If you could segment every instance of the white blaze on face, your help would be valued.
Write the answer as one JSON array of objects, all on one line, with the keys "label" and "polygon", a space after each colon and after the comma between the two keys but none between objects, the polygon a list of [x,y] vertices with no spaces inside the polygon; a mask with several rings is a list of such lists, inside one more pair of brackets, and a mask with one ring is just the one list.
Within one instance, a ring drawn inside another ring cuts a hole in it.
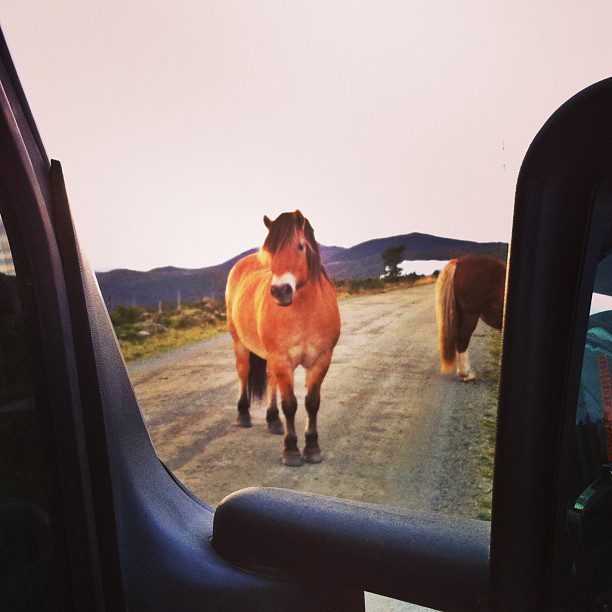
[{"label": "white blaze on face", "polygon": [[294,275],[290,273],[286,273],[280,276],[274,275],[272,279],[272,285],[280,286],[285,285],[289,285],[294,293],[296,289],[296,279]]}]

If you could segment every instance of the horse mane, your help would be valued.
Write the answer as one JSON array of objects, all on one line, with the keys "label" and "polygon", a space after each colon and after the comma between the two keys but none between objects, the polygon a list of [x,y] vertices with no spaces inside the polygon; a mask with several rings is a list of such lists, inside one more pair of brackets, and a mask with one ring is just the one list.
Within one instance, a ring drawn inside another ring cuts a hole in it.
[{"label": "horse mane", "polygon": [[321,276],[328,278],[327,274],[322,264],[318,244],[315,238],[314,231],[307,218],[303,217],[304,223],[300,229],[294,213],[282,213],[270,226],[268,235],[265,240],[262,248],[272,255],[291,243],[297,241],[297,236],[300,231],[303,233],[306,244],[306,254],[310,280],[320,280]]}]

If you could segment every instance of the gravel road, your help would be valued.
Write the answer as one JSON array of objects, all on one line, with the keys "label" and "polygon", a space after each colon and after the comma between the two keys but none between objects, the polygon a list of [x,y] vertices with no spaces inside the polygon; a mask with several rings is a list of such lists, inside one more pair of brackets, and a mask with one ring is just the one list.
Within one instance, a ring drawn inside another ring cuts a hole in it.
[{"label": "gravel road", "polygon": [[[252,405],[253,428],[246,429],[235,426],[237,387],[232,344],[228,334],[129,366],[130,376],[159,456],[184,484],[213,507],[226,495],[240,488],[257,485],[299,489],[332,496],[465,516],[476,517],[485,486],[478,472],[483,435],[478,424],[484,411],[490,408],[495,389],[485,376],[467,384],[439,373],[433,300],[434,284],[341,300],[342,334],[323,388],[319,420],[319,438],[324,460],[321,464],[290,468],[281,465],[282,437],[267,433],[264,403]],[[494,332],[480,323],[471,342],[470,357],[478,373],[490,370],[487,337]],[[304,371],[296,370],[297,422],[300,446],[303,442],[305,415],[303,404]]]}]

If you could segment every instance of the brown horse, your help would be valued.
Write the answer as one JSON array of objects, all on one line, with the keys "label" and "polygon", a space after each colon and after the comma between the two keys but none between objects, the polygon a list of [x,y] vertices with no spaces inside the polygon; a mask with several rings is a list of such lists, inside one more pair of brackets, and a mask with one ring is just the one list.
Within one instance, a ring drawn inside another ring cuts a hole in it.
[{"label": "brown horse", "polygon": [[322,462],[316,423],[320,400],[320,389],[331,362],[333,350],[340,335],[340,318],[335,289],[323,268],[313,228],[298,210],[292,213],[283,213],[273,221],[263,216],[269,234],[260,250],[239,260],[231,270],[227,281],[226,298],[228,326],[233,339],[240,388],[237,423],[244,427],[251,427],[249,409],[252,397],[263,397],[267,381],[268,393],[267,422],[270,433],[282,434],[284,430],[279,417],[276,395],[277,387],[280,391],[282,409],[286,423],[282,463],[289,466],[302,465],[302,456],[298,448],[295,428],[296,398],[294,394],[294,371],[299,364],[306,369],[306,390],[305,405],[308,417],[303,458],[310,463]]},{"label": "brown horse", "polygon": [[436,288],[436,308],[441,369],[444,373],[450,372],[456,363],[457,374],[462,381],[471,381],[477,376],[471,367],[467,350],[472,335],[480,318],[491,327],[501,329],[502,323],[506,269],[506,263],[492,257],[479,255],[470,255],[451,260],[439,275]]}]

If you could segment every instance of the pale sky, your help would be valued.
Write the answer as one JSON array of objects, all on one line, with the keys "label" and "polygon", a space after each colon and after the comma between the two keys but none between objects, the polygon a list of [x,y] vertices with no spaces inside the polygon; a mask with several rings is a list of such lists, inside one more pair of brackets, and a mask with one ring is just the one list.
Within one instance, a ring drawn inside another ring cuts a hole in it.
[{"label": "pale sky", "polygon": [[608,0],[196,0],[190,1],[0,0],[0,22],[49,156],[62,162],[79,237],[92,266],[99,271],[120,267],[143,270],[166,265],[195,268],[216,264],[263,242],[266,233],[261,217],[299,208],[311,220],[319,243],[349,247],[365,240],[415,231],[478,241],[509,241],[514,193],[519,166],[534,135],[557,107],[579,90],[612,74],[612,2]]}]

